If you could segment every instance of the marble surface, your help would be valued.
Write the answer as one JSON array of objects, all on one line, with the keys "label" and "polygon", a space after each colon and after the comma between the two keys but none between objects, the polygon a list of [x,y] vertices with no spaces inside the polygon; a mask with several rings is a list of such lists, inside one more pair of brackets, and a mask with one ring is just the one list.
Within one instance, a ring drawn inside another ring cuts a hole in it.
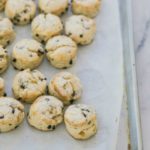
[{"label": "marble surface", "polygon": [[[142,126],[142,130],[143,142],[144,150],[150,150],[150,141],[149,143],[150,135],[150,0],[132,0],[133,2],[133,15],[134,33],[135,53],[137,69],[138,90],[139,95],[140,107],[141,118]],[[119,134],[118,146],[118,150],[127,150],[127,140],[126,129],[127,131],[126,123],[126,119],[127,115],[124,106],[123,108],[121,118]]]}]

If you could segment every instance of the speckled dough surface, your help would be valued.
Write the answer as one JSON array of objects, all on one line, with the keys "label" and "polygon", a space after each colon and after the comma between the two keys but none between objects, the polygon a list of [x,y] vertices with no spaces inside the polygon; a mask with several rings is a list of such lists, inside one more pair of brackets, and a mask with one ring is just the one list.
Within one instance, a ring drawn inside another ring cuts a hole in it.
[{"label": "speckled dough surface", "polygon": [[8,68],[9,62],[9,58],[7,50],[5,49],[0,45],[0,73],[2,73]]},{"label": "speckled dough surface", "polygon": [[30,103],[34,102],[36,98],[40,96],[45,94],[46,90],[46,79],[44,75],[40,72],[38,70],[34,70],[32,71],[28,69],[25,70],[20,72],[16,74],[16,75],[13,82],[13,91],[14,95],[16,98],[17,99],[25,102]]},{"label": "speckled dough surface", "polygon": [[54,130],[56,126],[62,122],[63,120],[63,103],[56,98],[51,96],[42,96],[38,98],[31,106],[28,117],[28,121],[31,126],[33,126],[38,129],[41,130],[45,131]]},{"label": "speckled dough surface", "polygon": [[31,27],[32,25],[32,34],[35,39],[43,43],[45,43],[47,40],[56,35],[59,35],[61,32],[63,28],[63,25],[59,17],[52,14],[41,14],[36,17],[35,18],[33,21]]},{"label": "speckled dough surface", "polygon": [[24,118],[24,106],[18,101],[12,98],[6,97],[0,97],[0,132],[7,132],[11,130],[16,129],[23,120]]},{"label": "speckled dough surface", "polygon": [[74,62],[76,58],[77,52],[77,46],[75,42],[70,38],[66,36],[57,36],[53,38],[48,41],[46,45],[46,55],[48,59],[53,66],[57,68],[67,68],[73,65]]},{"label": "speckled dough surface", "polygon": [[49,84],[49,92],[50,94],[55,96],[59,98],[65,105],[71,104],[76,100],[77,100],[81,97],[82,93],[82,87],[79,79],[74,75],[68,72],[63,72],[56,74],[52,79]]},{"label": "speckled dough surface", "polygon": [[70,37],[78,44],[85,45],[91,43],[94,38],[96,31],[96,24],[95,20],[92,19],[84,16],[82,15],[74,15],[70,17],[69,17],[65,24],[65,33]]},{"label": "speckled dough surface", "polygon": [[35,15],[36,11],[36,5],[34,1],[32,0],[8,0],[7,4],[6,2],[5,12],[6,16],[12,20],[14,24],[20,25],[24,25],[29,23],[32,20]]},{"label": "speckled dough surface", "polygon": [[68,108],[65,113],[64,118],[65,123],[67,130],[74,138],[84,140],[89,138],[95,134],[97,130],[97,125],[96,114],[95,110],[91,107],[84,104],[76,104],[78,105],[73,105],[69,107]]},{"label": "speckled dough surface", "polygon": [[0,77],[0,97],[3,96],[4,96],[5,90],[5,84],[4,79]]},{"label": "speckled dough surface", "polygon": [[5,7],[5,3],[6,5],[7,0],[0,0],[0,11],[2,11]]},{"label": "speckled dough surface", "polygon": [[7,18],[4,18],[0,17],[0,45],[4,46],[4,47],[8,45],[15,37],[15,31],[14,31],[12,22]]},{"label": "speckled dough surface", "polygon": [[90,17],[95,17],[99,11],[101,4],[101,0],[72,0],[72,11],[76,14],[80,14]]},{"label": "speckled dough surface", "polygon": [[12,56],[12,63],[16,69],[21,70],[26,69],[28,68],[33,69],[39,66],[43,59],[44,54],[44,50],[41,44],[42,43],[37,42],[36,40],[30,39],[24,39],[20,41],[16,43],[16,44],[13,49]]},{"label": "speckled dough surface", "polygon": [[60,15],[65,13],[68,9],[68,0],[39,0],[39,7],[42,12],[47,13],[52,13],[56,15]]}]

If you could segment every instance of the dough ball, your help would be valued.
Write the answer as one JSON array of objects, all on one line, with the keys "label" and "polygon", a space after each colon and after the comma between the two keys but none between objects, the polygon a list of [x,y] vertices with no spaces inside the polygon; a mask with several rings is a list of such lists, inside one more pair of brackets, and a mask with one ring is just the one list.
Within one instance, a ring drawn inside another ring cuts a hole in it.
[{"label": "dough ball", "polygon": [[57,36],[53,38],[48,41],[46,45],[46,55],[49,61],[54,67],[59,68],[67,68],[71,66],[72,66],[76,59],[77,51],[77,46],[75,42],[70,38],[66,36]]},{"label": "dough ball", "polygon": [[35,70],[31,71],[30,69],[26,69],[26,70],[19,72],[15,77],[13,81],[13,91],[14,95],[16,98],[17,99],[25,102],[30,103],[34,102],[36,98],[40,96],[45,94],[47,85],[45,76],[40,72],[37,70]]},{"label": "dough ball", "polygon": [[95,134],[97,130],[97,123],[95,110],[90,106],[88,106],[84,104],[78,104],[76,105],[72,105],[68,107],[65,113],[64,118],[65,123],[67,131],[71,134],[70,135],[76,139],[84,140],[89,138]]},{"label": "dough ball", "polygon": [[28,117],[28,121],[30,125],[40,130],[46,131],[53,130],[55,129],[57,125],[61,123],[63,120],[63,103],[59,100],[56,98],[52,96],[42,96],[38,98],[37,99],[31,106]]},{"label": "dough ball", "polygon": [[96,24],[94,20],[90,18],[86,17],[82,15],[74,15],[70,17],[69,18],[66,22],[65,25],[65,31],[66,35],[67,35],[74,40],[77,44],[86,45],[92,42],[94,38],[96,31]]},{"label": "dough ball", "polygon": [[36,11],[36,5],[34,1],[32,0],[8,0],[7,4],[6,2],[5,12],[6,16],[12,20],[14,24],[20,25],[24,25],[30,23],[28,22],[32,22],[31,21],[35,15]]},{"label": "dough ball", "polygon": [[18,101],[12,98],[8,97],[0,97],[0,132],[7,132],[17,128],[20,125],[24,118],[24,106]]},{"label": "dough ball", "polygon": [[80,98],[82,94],[82,87],[79,79],[74,75],[68,72],[63,72],[56,74],[52,79],[49,84],[48,89],[49,87],[49,93],[54,96],[58,97],[65,105],[72,104],[72,103]]},{"label": "dough ball", "polygon": [[26,68],[34,69],[40,65],[43,59],[44,55],[44,50],[41,44],[42,43],[37,42],[36,40],[28,39],[24,39],[20,41],[16,43],[16,44],[13,49],[12,56],[12,63],[15,68],[19,70],[28,69]]}]

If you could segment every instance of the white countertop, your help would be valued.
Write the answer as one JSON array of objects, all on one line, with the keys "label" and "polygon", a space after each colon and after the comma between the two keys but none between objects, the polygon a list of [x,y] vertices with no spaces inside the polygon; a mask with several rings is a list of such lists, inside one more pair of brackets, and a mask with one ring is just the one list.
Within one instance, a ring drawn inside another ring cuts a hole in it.
[{"label": "white countertop", "polygon": [[[133,0],[133,16],[134,32],[135,52],[137,69],[138,89],[139,93],[140,109],[142,126],[143,142],[144,146],[144,150],[150,150],[150,141],[149,143],[150,135],[150,0]],[[128,140],[126,133],[127,129],[126,124],[126,116],[125,108],[123,108],[121,116],[120,128],[119,133],[118,150],[127,150],[127,138]]]}]

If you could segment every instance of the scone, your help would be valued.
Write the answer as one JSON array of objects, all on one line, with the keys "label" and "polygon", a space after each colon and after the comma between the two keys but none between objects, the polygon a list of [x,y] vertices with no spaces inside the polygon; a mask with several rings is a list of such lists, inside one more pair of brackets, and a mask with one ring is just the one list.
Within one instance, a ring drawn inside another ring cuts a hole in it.
[{"label": "scone", "polygon": [[6,2],[8,1],[6,0],[0,0],[0,11],[4,10]]},{"label": "scone", "polygon": [[75,42],[70,38],[66,36],[57,36],[49,40],[48,41],[46,45],[46,55],[49,61],[54,67],[59,68],[67,68],[73,65],[74,62],[76,58],[77,52],[77,46]]},{"label": "scone", "polygon": [[94,38],[96,31],[96,23],[93,19],[86,17],[82,15],[74,15],[72,16],[66,21],[65,26],[65,31],[66,35],[67,35],[74,40],[77,44],[86,45],[92,42]]},{"label": "scone", "polygon": [[45,76],[40,72],[38,70],[34,70],[32,71],[28,69],[25,70],[20,72],[18,72],[13,81],[13,85],[12,89],[15,97],[17,99],[25,102],[30,103],[34,102],[36,98],[40,96],[45,94],[47,85]]},{"label": "scone", "polygon": [[6,49],[4,49],[0,44],[0,73],[3,73],[8,67],[9,61],[9,57]]},{"label": "scone", "polygon": [[72,9],[73,13],[77,14],[81,14],[89,17],[95,17],[99,11],[101,4],[101,0],[72,0]]},{"label": "scone", "polygon": [[0,97],[0,132],[7,132],[17,128],[20,125],[24,118],[24,106],[18,101],[12,98],[8,97]]},{"label": "scone", "polygon": [[59,35],[61,32],[63,28],[63,25],[59,17],[52,14],[41,14],[36,17],[35,18],[32,23],[31,28],[32,26],[32,36],[37,40],[44,44],[47,40],[56,35]]},{"label": "scone", "polygon": [[0,45],[2,45],[4,47],[8,45],[15,37],[15,31],[14,31],[12,22],[7,18],[4,18],[0,17]]},{"label": "scone", "polygon": [[34,69],[40,65],[43,59],[44,55],[44,50],[41,44],[42,43],[37,42],[36,40],[30,39],[24,39],[20,41],[16,43],[16,44],[13,49],[12,56],[12,63],[15,68],[19,70],[23,70],[28,68],[33,69]]},{"label": "scone", "polygon": [[71,104],[75,101],[79,99],[81,97],[82,93],[82,88],[79,78],[78,78],[74,75],[68,72],[63,72],[56,74],[51,80],[48,87],[49,89],[50,96],[51,95],[56,96],[58,98],[66,105]]},{"label": "scone", "polygon": [[4,79],[0,77],[0,97],[4,96],[5,94],[5,84]]},{"label": "scone", "polygon": [[50,96],[42,96],[38,98],[37,99],[31,106],[30,109],[28,116],[28,121],[30,125],[40,130],[45,131],[54,130],[58,124],[60,124],[63,120],[63,103],[61,101],[54,97]]},{"label": "scone", "polygon": [[32,0],[8,0],[6,4],[5,11],[6,16],[12,20],[14,24],[20,25],[24,25],[30,23],[28,22],[32,22],[31,21],[35,15],[36,11],[36,5],[34,1]]},{"label": "scone", "polygon": [[78,104],[76,105],[72,105],[68,107],[65,113],[64,118],[65,123],[67,131],[71,134],[70,135],[76,139],[84,140],[89,138],[95,134],[97,130],[97,125],[96,114],[95,110],[91,107],[84,104]]},{"label": "scone", "polygon": [[61,15],[65,13],[68,9],[68,0],[39,0],[39,4],[38,4],[41,11],[41,12],[48,13],[52,13],[56,15]]}]

